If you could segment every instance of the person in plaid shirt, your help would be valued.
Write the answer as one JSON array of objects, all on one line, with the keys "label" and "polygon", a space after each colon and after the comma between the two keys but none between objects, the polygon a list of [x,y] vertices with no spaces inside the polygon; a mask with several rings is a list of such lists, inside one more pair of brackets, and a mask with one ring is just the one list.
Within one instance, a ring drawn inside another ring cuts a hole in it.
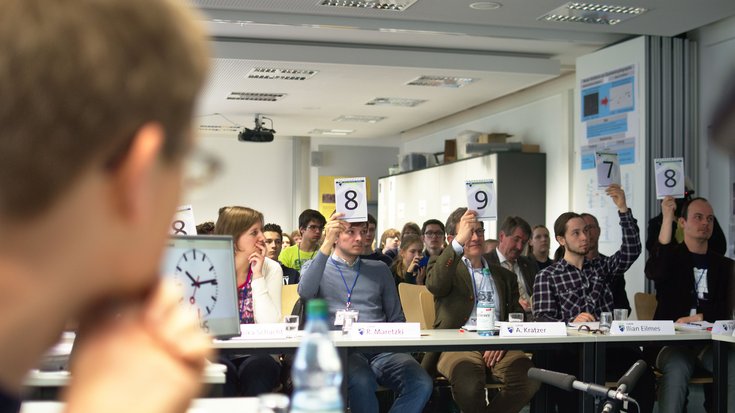
[{"label": "person in plaid shirt", "polygon": [[589,322],[597,320],[601,312],[610,312],[613,308],[613,297],[610,287],[613,277],[626,271],[639,256],[642,248],[637,223],[627,205],[624,192],[619,185],[613,184],[606,189],[606,193],[610,196],[618,209],[623,236],[623,242],[619,251],[611,256],[592,261],[584,260],[589,248],[589,240],[584,219],[578,214],[571,212],[564,213],[556,221],[554,227],[556,239],[564,250],[563,258],[537,274],[534,284],[533,300],[533,312],[537,321]]},{"label": "person in plaid shirt", "polygon": [[[581,215],[573,212],[564,213],[555,221],[554,228],[556,239],[563,249],[563,257],[556,262],[538,273],[535,279],[533,298],[533,311],[536,321],[559,322],[590,322],[598,320],[601,312],[611,312],[613,308],[613,296],[610,287],[614,277],[625,272],[640,255],[642,248],[637,223],[627,205],[624,192],[619,185],[614,184],[605,189],[618,210],[622,232],[622,245],[614,255],[593,260],[586,260],[590,245],[585,221]],[[623,345],[622,347],[610,347],[607,352],[608,366],[606,376],[615,381],[636,361],[641,358],[641,350]],[[577,374],[579,356],[568,349],[552,350],[548,357],[550,370],[562,371],[569,374]],[[654,381],[653,370],[647,371],[630,394],[641,404],[641,411],[650,412],[653,407]],[[550,391],[551,400],[557,404],[560,412],[576,411],[575,400],[566,393]]]}]

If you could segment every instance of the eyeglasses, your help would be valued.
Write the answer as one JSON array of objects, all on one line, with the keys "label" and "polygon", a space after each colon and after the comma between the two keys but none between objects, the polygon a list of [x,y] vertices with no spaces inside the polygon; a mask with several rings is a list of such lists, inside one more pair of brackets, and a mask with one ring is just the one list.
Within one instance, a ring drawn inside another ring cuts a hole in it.
[{"label": "eyeglasses", "polygon": [[184,164],[184,169],[182,183],[185,189],[196,189],[212,182],[222,169],[222,164],[219,158],[210,152],[198,147],[192,150],[185,159]]},{"label": "eyeglasses", "polygon": [[312,225],[308,225],[306,228],[307,230],[317,232],[321,232],[324,230],[324,226]]},{"label": "eyeglasses", "polygon": [[475,230],[474,229],[473,233],[478,236],[484,236],[484,228],[479,228]]},{"label": "eyeglasses", "polygon": [[429,238],[438,238],[444,236],[444,232],[438,232],[428,231],[424,233],[425,236]]},{"label": "eyeglasses", "polygon": [[599,334],[603,335],[607,332],[600,329],[592,329],[587,325],[580,325],[578,328],[578,332],[584,332],[592,334]]}]

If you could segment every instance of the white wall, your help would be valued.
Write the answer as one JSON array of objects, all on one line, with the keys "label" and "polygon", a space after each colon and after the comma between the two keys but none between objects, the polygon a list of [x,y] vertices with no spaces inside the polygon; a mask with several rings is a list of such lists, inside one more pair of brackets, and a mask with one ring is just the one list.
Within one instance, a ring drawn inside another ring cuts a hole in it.
[{"label": "white wall", "polygon": [[698,42],[700,49],[699,59],[700,107],[699,133],[700,137],[699,180],[696,186],[697,194],[709,199],[728,240],[728,256],[733,257],[733,228],[735,224],[731,210],[732,185],[735,168],[730,157],[708,143],[707,126],[712,115],[713,108],[722,91],[722,85],[727,83],[728,77],[735,75],[735,18],[730,18],[692,32],[690,36]]},{"label": "white wall", "polygon": [[293,202],[294,138],[277,137],[272,143],[261,143],[239,142],[233,137],[205,137],[200,138],[200,145],[206,150],[211,152],[221,160],[224,168],[222,173],[209,185],[194,192],[185,194],[183,203],[192,203],[196,222],[200,223],[209,220],[216,221],[218,209],[223,206],[236,205],[251,207],[264,213],[266,223],[271,222],[280,224],[286,232],[293,229]]},{"label": "white wall", "polygon": [[[627,204],[632,210],[637,221],[641,236],[641,242],[645,245],[646,228],[648,217],[645,216],[645,181],[636,177],[645,177],[648,172],[646,168],[645,136],[646,124],[646,91],[645,39],[640,37],[596,52],[577,59],[577,81],[596,75],[633,64],[637,66],[635,103],[639,116],[639,124],[637,132],[636,160],[634,164],[621,166],[622,185],[626,192]],[[609,255],[619,250],[622,239],[616,207],[609,198],[596,189],[596,173],[595,169],[582,171],[579,150],[580,145],[587,144],[584,140],[580,113],[579,90],[575,97],[575,145],[573,149],[573,188],[574,210],[590,212],[599,219],[602,233],[599,244],[600,253]],[[627,292],[632,305],[634,292],[644,291],[645,277],[644,273],[645,251],[640,256],[625,275]],[[601,208],[590,208],[590,199],[602,196]]]},{"label": "white wall", "polygon": [[[546,225],[550,228],[558,215],[571,209],[571,175],[573,127],[573,101],[574,75],[570,74],[538,86],[511,95],[435,123],[407,132],[400,153],[421,152],[436,152],[443,151],[445,139],[451,139],[464,130],[471,130],[487,132],[506,132],[514,135],[512,141],[518,140],[528,144],[539,144],[541,152],[546,152]],[[552,242],[552,251],[556,249],[556,244]],[[452,205],[452,210],[461,205]],[[446,217],[436,217],[444,221]],[[529,222],[534,225],[543,223]]]}]

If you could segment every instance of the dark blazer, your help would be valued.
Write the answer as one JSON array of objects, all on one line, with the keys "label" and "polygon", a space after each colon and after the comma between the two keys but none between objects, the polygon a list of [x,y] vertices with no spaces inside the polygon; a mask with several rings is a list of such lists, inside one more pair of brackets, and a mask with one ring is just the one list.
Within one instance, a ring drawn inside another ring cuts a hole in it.
[{"label": "dark blazer", "polygon": [[[431,258],[428,265],[426,281],[427,288],[434,296],[436,317],[434,325],[434,329],[458,329],[467,322],[475,306],[474,286],[469,271],[450,244],[443,250],[442,254]],[[499,320],[507,320],[508,314],[512,312],[524,313],[518,301],[519,297],[517,279],[515,274],[504,268],[488,261],[491,274],[497,290],[498,305],[500,309]],[[436,374],[436,366],[441,353],[427,353],[423,360],[422,364],[431,375]]]},{"label": "dark blazer", "polygon": [[[651,254],[645,266],[645,273],[647,277],[655,282],[658,305],[653,319],[662,320],[675,320],[689,315],[695,289],[693,271],[693,265],[690,253],[685,244],[678,244],[674,242],[663,246],[656,241],[651,250]],[[712,251],[708,251],[707,255],[708,267],[707,278],[709,297],[706,304],[702,304],[699,309],[703,314],[705,320],[711,322],[718,320],[731,318],[729,298],[731,282],[733,277],[734,261]]]},{"label": "dark blazer", "polygon": [[[519,266],[526,285],[527,294],[531,297],[533,296],[533,288],[535,277],[539,270],[535,259],[523,255],[518,257],[517,262]],[[499,257],[496,250],[494,250],[489,253],[482,256],[490,263],[500,265]]]}]

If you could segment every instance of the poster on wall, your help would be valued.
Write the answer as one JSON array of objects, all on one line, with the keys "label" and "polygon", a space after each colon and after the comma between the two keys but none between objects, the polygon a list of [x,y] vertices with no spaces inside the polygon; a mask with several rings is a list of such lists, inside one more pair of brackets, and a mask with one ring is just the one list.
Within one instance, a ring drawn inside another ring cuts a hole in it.
[{"label": "poster on wall", "polygon": [[584,144],[580,146],[581,166],[582,170],[596,169],[594,154],[601,151],[619,154],[620,165],[635,164],[639,122],[639,112],[637,104],[637,88],[638,82],[636,65],[628,65],[619,68],[582,79],[579,86],[580,100],[580,114],[582,125],[583,140]]}]

